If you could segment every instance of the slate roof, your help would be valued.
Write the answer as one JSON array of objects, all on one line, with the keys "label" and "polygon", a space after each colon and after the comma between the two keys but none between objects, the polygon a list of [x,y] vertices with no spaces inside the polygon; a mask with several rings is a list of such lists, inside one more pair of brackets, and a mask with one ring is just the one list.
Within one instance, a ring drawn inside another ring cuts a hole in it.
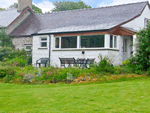
[{"label": "slate roof", "polygon": [[100,30],[104,30],[109,29],[120,24],[129,20],[137,16],[138,15],[140,15],[144,8],[147,4],[149,2],[138,2],[136,3],[132,3],[128,4],[120,5],[105,7],[96,8],[86,9],[75,10],[67,11],[63,11],[47,14],[38,14],[32,15],[16,30],[10,35],[13,36],[17,36],[30,35],[36,33],[47,33],[74,32],[81,31]]},{"label": "slate roof", "polygon": [[10,10],[6,10],[0,11],[0,26],[6,27],[14,20],[20,15],[20,12],[17,12],[17,9],[8,9]]}]

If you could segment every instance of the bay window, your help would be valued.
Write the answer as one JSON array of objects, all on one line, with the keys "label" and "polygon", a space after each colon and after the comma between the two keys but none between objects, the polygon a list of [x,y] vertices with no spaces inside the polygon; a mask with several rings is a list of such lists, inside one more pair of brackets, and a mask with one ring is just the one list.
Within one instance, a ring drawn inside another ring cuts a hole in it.
[{"label": "bay window", "polygon": [[105,35],[90,35],[86,36],[70,36],[56,37],[55,40],[55,48],[93,48],[100,47],[104,47],[105,39]]}]

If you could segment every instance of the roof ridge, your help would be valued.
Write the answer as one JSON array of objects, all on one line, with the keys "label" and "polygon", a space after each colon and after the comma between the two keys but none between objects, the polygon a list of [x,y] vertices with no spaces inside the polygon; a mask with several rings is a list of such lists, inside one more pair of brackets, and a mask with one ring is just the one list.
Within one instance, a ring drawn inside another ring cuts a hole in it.
[{"label": "roof ridge", "polygon": [[127,3],[114,5],[107,6],[99,7],[96,8],[101,8],[114,7],[126,5],[130,5],[135,4],[142,3],[146,2],[145,3],[149,1],[140,1],[142,2],[137,2]]},{"label": "roof ridge", "polygon": [[18,9],[16,8],[6,8],[8,9],[0,10],[0,12],[4,11],[8,11]]},{"label": "roof ridge", "polygon": [[143,1],[139,2],[135,2],[122,4],[115,5],[107,6],[100,7],[94,8],[89,8],[79,9],[71,10],[61,11],[57,11],[49,13],[41,13],[35,15],[39,15],[40,14],[40,15],[45,14],[53,14],[58,13],[69,12],[74,11],[87,10],[91,10],[105,8],[116,7],[126,5],[130,5],[135,4],[142,3],[146,2],[145,3],[149,1]]}]

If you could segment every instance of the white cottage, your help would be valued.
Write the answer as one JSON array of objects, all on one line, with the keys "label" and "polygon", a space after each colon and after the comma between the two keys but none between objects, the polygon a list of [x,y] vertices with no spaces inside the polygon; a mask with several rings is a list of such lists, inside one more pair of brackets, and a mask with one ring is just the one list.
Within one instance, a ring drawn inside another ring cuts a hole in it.
[{"label": "white cottage", "polygon": [[[136,33],[147,25],[147,23],[150,18],[150,8],[148,2],[139,2],[135,3],[104,7],[87,9],[83,9],[67,11],[63,11],[46,14],[34,14],[29,6],[21,12],[22,13],[7,27],[6,32],[10,37],[11,35],[15,47],[20,49],[25,48],[27,51],[31,46],[32,50],[32,63],[34,66],[39,58],[49,58],[51,66],[60,66],[60,62],[59,58],[95,58],[95,61],[98,61],[98,55],[100,54],[109,56],[109,58],[113,60],[115,65],[120,65],[126,59],[131,56],[135,52],[135,48],[131,43],[131,42],[135,43],[136,37]],[[26,0],[22,0],[23,3]]]}]

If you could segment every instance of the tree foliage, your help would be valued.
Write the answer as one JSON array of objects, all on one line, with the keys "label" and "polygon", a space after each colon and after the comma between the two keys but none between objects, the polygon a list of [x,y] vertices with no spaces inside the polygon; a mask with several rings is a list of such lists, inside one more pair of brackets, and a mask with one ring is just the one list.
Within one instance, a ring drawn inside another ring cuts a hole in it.
[{"label": "tree foliage", "polygon": [[14,44],[13,46],[12,41],[10,37],[6,35],[5,30],[5,28],[1,27],[0,28],[0,47],[10,47],[14,48]]},{"label": "tree foliage", "polygon": [[42,13],[42,10],[38,7],[34,5],[32,5],[32,9],[33,9],[35,13]]},{"label": "tree foliage", "polygon": [[136,52],[135,56],[132,58],[132,64],[133,62],[136,66],[138,71],[139,70],[144,70],[142,69],[147,70],[150,66],[150,23],[148,23],[147,26],[147,28],[142,29],[138,34],[137,32],[137,37],[135,46],[136,46],[137,49]]},{"label": "tree foliage", "polygon": [[9,6],[9,8],[18,8],[18,3],[14,3],[13,5]]},{"label": "tree foliage", "polygon": [[[42,10],[38,7],[34,5],[32,5],[32,9],[33,9],[35,13],[42,13]],[[9,8],[18,8],[18,3],[14,3],[13,5],[9,6]]]},{"label": "tree foliage", "polygon": [[0,8],[0,10],[5,10],[2,8]]},{"label": "tree foliage", "polygon": [[53,2],[53,3],[55,7],[52,11],[52,12],[56,11],[60,11],[73,10],[78,9],[91,8],[91,6],[87,5],[82,1],[80,0],[76,2],[68,1],[62,0],[64,1],[58,1],[60,2],[57,1]]}]

